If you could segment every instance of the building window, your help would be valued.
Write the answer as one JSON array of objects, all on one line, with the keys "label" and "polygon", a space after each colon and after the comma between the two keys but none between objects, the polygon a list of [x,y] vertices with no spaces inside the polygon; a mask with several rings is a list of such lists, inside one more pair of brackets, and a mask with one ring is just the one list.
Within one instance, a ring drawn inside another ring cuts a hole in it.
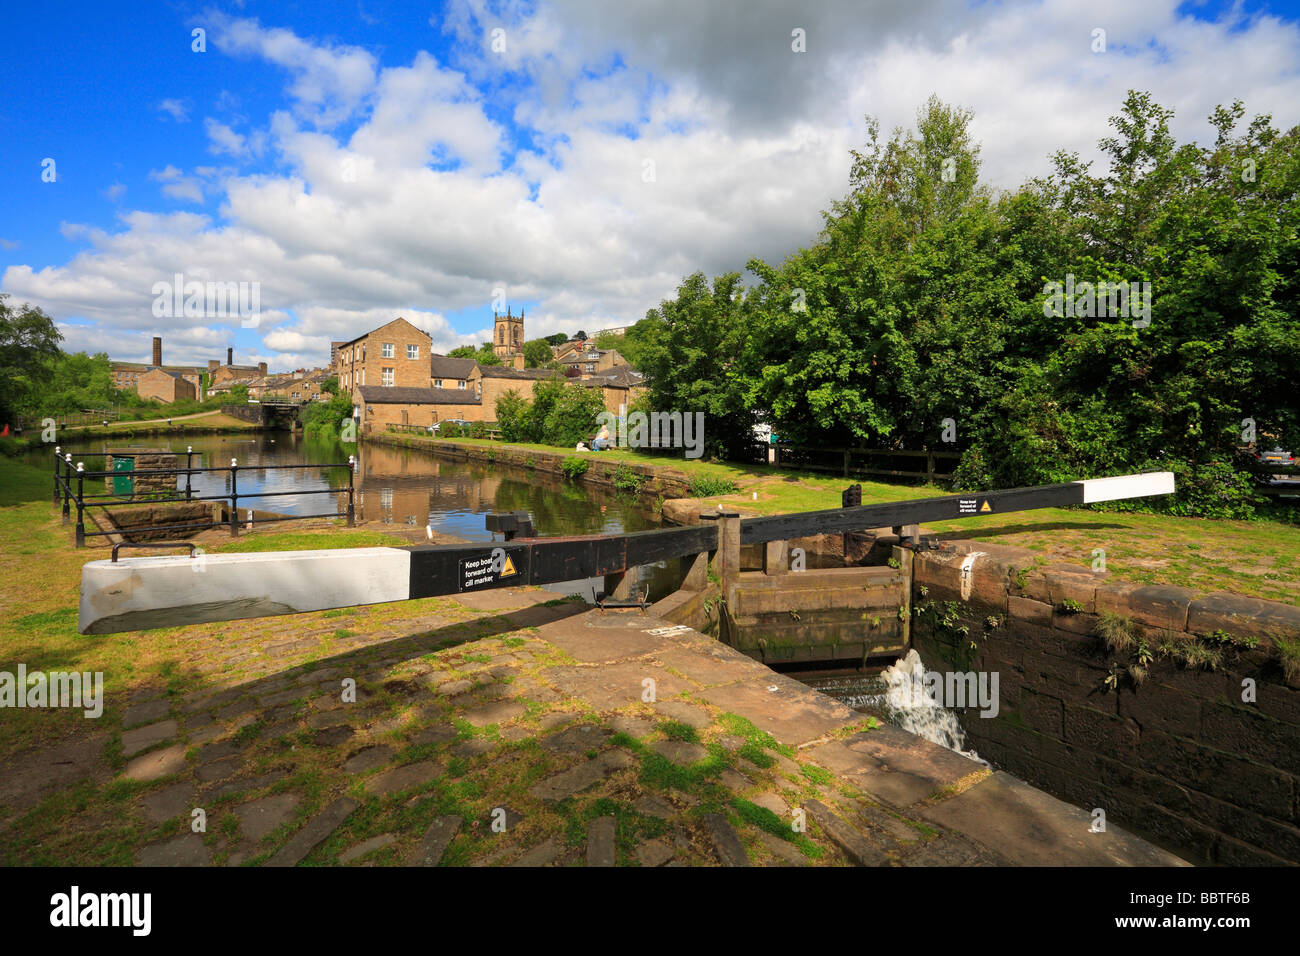
[{"label": "building window", "polygon": [[435,379],[433,384],[435,388],[443,388],[443,383],[441,379]]},{"label": "building window", "polygon": [[382,351],[381,358],[394,358],[394,345],[391,343],[382,343]]},{"label": "building window", "polygon": [[466,384],[465,380],[459,380],[458,387],[462,390],[466,388]]},{"label": "building window", "polygon": [[419,345],[406,345],[406,356],[408,360],[418,360],[419,356]]},{"label": "building window", "polygon": [[382,369],[382,386],[393,386],[394,382],[394,368],[386,367]]}]

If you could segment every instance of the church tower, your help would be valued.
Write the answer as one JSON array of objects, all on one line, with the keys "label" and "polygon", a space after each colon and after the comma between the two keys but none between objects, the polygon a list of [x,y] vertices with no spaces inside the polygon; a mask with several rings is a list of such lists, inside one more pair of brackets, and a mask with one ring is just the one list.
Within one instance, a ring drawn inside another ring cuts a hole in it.
[{"label": "church tower", "polygon": [[524,340],[524,314],[522,309],[519,317],[513,316],[508,306],[507,314],[503,316],[494,311],[494,326],[493,351],[499,358],[506,359],[522,352]]}]

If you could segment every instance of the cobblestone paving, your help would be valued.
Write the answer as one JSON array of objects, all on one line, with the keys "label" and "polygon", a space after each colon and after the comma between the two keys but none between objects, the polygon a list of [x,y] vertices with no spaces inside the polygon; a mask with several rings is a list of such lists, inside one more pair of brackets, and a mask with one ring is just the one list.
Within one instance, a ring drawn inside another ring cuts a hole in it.
[{"label": "cobblestone paving", "polygon": [[108,841],[103,858],[125,863],[186,866],[402,865],[631,866],[973,865],[1006,862],[986,847],[923,816],[919,810],[989,774],[971,761],[927,763],[922,757],[890,776],[886,730],[695,632],[651,636],[663,623],[635,612],[602,614],[542,592],[516,591],[478,608],[440,599],[403,618],[400,609],[353,631],[347,613],[337,614],[338,627],[296,628],[293,617],[254,623],[239,635],[197,641],[188,662],[206,674],[206,687],[182,694],[142,686],[117,708],[120,729],[80,802],[47,796],[28,818],[75,839]]}]

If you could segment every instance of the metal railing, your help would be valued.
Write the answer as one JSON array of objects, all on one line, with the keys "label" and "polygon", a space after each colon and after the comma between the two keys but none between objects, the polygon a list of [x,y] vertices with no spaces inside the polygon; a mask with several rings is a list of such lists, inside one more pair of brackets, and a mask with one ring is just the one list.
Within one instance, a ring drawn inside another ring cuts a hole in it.
[{"label": "metal railing", "polygon": [[[186,468],[172,468],[117,471],[86,471],[82,461],[73,462],[73,456],[56,446],[54,453],[54,476],[53,505],[61,506],[64,525],[70,523],[72,505],[76,506],[75,543],[77,548],[85,547],[85,538],[97,536],[147,534],[163,531],[202,531],[228,524],[232,538],[239,533],[239,504],[241,500],[317,494],[344,494],[343,488],[310,489],[287,491],[258,491],[240,494],[238,490],[239,467],[236,457],[225,467],[193,467],[193,446],[186,447]],[[205,501],[229,502],[228,520],[220,522],[214,517],[207,522],[169,525],[115,526],[108,530],[86,530],[85,519],[88,510]],[[125,498],[115,492],[86,493],[85,480],[107,480],[167,475],[185,478],[185,487],[171,496],[136,498]],[[349,456],[348,463],[275,465],[255,467],[282,470],[309,469],[348,469],[347,509],[337,512],[257,518],[250,508],[243,524],[248,528],[260,524],[320,518],[346,518],[348,527],[355,527],[355,456]],[[194,494],[192,475],[229,473],[229,493],[211,495]],[[118,458],[133,457],[121,452],[81,452],[82,457]]]}]

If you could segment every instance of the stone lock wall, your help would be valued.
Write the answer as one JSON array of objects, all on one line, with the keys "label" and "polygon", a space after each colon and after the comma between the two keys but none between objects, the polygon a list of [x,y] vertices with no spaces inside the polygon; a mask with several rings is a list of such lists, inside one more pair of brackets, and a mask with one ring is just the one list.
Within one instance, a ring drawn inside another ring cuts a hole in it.
[{"label": "stone lock wall", "polygon": [[[1066,565],[1035,566],[1033,552],[984,544],[959,543],[952,552],[919,552],[914,562],[913,601],[924,611],[913,623],[913,643],[930,671],[998,671],[1000,707],[996,717],[984,718],[968,707],[960,715],[973,747],[1000,767],[1082,807],[1105,809],[1107,819],[1161,841],[1197,861],[1224,864],[1297,864],[1300,854],[1300,681],[1287,682],[1272,643],[1276,637],[1300,638],[1300,607],[1223,593],[1204,595],[1178,587],[1121,585],[1085,568]],[[1132,654],[1108,652],[1094,632],[1103,611],[1135,621],[1152,649],[1161,641],[1192,642],[1219,631],[1237,638],[1257,638],[1257,648],[1226,649],[1220,670],[1194,669],[1171,660],[1154,660],[1139,684],[1126,669]],[[1254,681],[1255,702],[1243,701],[1243,682]],[[1116,686],[1108,686],[1112,662],[1118,664]],[[1066,609],[1067,599],[1082,609]]]}]

